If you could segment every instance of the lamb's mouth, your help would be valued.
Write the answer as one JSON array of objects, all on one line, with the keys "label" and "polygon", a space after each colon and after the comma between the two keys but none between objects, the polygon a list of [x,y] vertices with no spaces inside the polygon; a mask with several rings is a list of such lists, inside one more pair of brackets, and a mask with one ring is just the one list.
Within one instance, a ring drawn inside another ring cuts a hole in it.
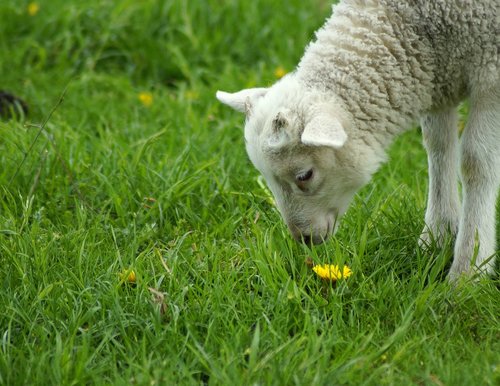
[{"label": "lamb's mouth", "polygon": [[304,244],[311,245],[318,245],[323,243],[328,239],[330,235],[326,234],[325,236],[309,235],[302,235],[301,240]]},{"label": "lamb's mouth", "polygon": [[337,216],[333,214],[332,210],[328,212],[332,214],[328,218],[326,222],[326,226],[322,228],[320,232],[308,231],[304,231],[304,229],[312,228],[309,226],[298,226],[294,224],[287,224],[295,240],[303,243],[309,245],[318,245],[324,243],[330,237],[335,233],[337,226]]},{"label": "lamb's mouth", "polygon": [[327,222],[326,232],[323,234],[316,234],[302,235],[302,242],[309,245],[313,244],[315,245],[319,245],[325,242],[326,241],[333,235],[334,231],[334,222],[330,221]]}]

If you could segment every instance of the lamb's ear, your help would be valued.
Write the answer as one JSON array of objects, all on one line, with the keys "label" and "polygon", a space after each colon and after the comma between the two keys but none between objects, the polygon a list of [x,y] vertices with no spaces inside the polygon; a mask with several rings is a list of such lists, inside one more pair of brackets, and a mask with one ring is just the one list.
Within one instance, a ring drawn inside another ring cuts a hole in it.
[{"label": "lamb's ear", "polygon": [[347,135],[340,121],[336,118],[332,117],[327,114],[319,114],[310,120],[306,125],[301,137],[301,141],[303,144],[315,146],[326,146],[334,148],[341,148],[345,143],[347,139]]},{"label": "lamb's ear", "polygon": [[221,91],[217,91],[216,98],[221,102],[231,107],[235,110],[249,115],[257,99],[264,96],[267,92],[268,88],[252,88],[250,89],[245,89],[235,93],[229,93]]}]

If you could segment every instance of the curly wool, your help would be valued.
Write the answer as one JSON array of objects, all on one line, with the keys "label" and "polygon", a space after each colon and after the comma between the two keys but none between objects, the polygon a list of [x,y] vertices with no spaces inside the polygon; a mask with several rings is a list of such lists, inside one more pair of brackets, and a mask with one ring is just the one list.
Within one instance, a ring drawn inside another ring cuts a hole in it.
[{"label": "curly wool", "polygon": [[358,128],[373,131],[374,126],[379,130],[385,130],[392,134],[400,132],[423,114],[456,105],[467,96],[486,89],[500,80],[500,45],[499,0],[458,0],[446,1],[424,0],[411,1],[389,0],[374,1],[346,0],[333,7],[333,15],[317,33],[316,41],[309,45],[296,71],[297,78],[309,88],[331,91],[341,100],[357,122]]}]

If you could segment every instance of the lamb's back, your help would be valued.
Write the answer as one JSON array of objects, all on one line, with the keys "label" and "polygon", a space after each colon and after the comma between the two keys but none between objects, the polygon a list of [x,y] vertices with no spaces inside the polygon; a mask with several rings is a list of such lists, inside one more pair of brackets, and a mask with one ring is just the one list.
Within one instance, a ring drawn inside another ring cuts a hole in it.
[{"label": "lamb's back", "polygon": [[[409,22],[421,39],[427,41],[430,51],[430,58],[433,63],[434,86],[435,90],[433,98],[437,104],[441,101],[449,101],[455,103],[474,91],[490,87],[500,81],[500,0],[446,0],[442,1],[426,0],[405,1],[395,0],[383,0],[388,8],[411,15]],[[406,12],[408,8],[413,9],[411,13]]]},{"label": "lamb's back", "polygon": [[333,15],[318,32],[316,41],[309,45],[297,71],[300,78],[309,86],[332,90],[343,99],[354,116],[360,120],[388,122],[387,130],[391,130],[429,110],[437,109],[457,103],[475,90],[498,84],[500,76],[499,41],[500,37],[499,16],[500,0],[406,0],[344,0],[334,7]]}]

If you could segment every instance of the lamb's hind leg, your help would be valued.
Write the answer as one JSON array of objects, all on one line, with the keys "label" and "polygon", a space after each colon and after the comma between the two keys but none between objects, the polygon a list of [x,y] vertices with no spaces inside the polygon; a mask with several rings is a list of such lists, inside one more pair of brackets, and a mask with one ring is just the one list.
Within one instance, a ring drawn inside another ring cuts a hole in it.
[{"label": "lamb's hind leg", "polygon": [[420,245],[426,247],[434,241],[441,247],[448,236],[454,236],[458,229],[461,206],[458,191],[458,114],[456,108],[426,116],[421,121],[424,143],[428,156],[429,184],[427,207],[425,217],[425,227],[420,237]]},{"label": "lamb's hind leg", "polygon": [[496,251],[496,236],[495,232],[496,218],[495,210],[500,178],[500,91],[492,91],[472,98],[469,119],[462,137],[461,150],[461,172],[463,188],[463,210],[454,252],[454,260],[449,275],[452,280],[456,279],[459,275],[477,272],[484,273],[491,273],[494,268],[494,258]]}]

